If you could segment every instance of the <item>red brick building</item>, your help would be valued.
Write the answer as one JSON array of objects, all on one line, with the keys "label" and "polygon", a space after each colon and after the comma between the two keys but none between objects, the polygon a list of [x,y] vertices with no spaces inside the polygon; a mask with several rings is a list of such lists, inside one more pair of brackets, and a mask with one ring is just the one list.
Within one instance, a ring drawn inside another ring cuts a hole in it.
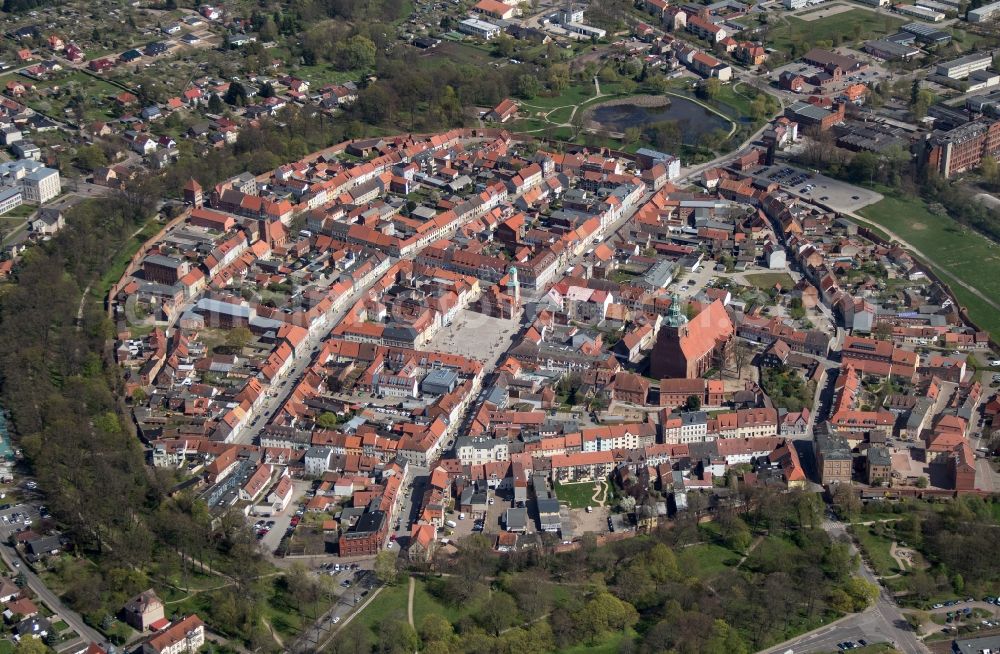
[{"label": "red brick building", "polygon": [[722,350],[734,334],[733,324],[721,301],[717,300],[688,322],[680,312],[679,302],[675,296],[660,332],[651,359],[651,375],[660,378],[694,378],[702,376],[712,368]]},{"label": "red brick building", "polygon": [[344,557],[374,555],[379,552],[388,534],[388,517],[385,512],[378,510],[366,511],[350,529],[342,533],[339,539],[339,556]]},{"label": "red brick building", "polygon": [[703,402],[707,384],[706,380],[699,378],[690,379],[684,378],[676,379],[662,379],[660,383],[659,405],[671,409],[685,405],[689,397],[694,396]]},{"label": "red brick building", "polygon": [[925,163],[944,177],[948,178],[979,166],[983,157],[1000,155],[1000,121],[984,119],[971,122],[946,132],[936,132],[927,140],[924,155]]},{"label": "red brick building", "polygon": [[612,385],[612,398],[616,401],[626,402],[641,405],[645,405],[648,396],[650,384],[648,380],[637,374],[624,372],[618,372]]}]

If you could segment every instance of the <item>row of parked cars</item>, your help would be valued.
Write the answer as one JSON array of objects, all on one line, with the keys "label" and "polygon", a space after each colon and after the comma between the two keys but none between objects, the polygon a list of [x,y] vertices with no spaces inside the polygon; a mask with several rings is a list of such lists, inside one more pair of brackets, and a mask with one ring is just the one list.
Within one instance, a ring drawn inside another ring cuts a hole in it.
[{"label": "row of parked cars", "polygon": [[[941,603],[937,603],[932,606],[933,609],[937,609],[954,606],[964,603],[969,602],[967,603],[976,602],[975,598],[971,597],[965,600],[951,600]],[[996,598],[984,598],[983,601],[989,603],[995,603]]]},{"label": "row of parked cars", "polygon": [[254,525],[254,530],[258,540],[263,539],[276,524],[274,520],[259,520]]},{"label": "row of parked cars", "polygon": [[852,650],[852,649],[865,647],[868,645],[867,641],[863,639],[859,639],[858,641],[845,641],[837,644],[838,649],[842,651]]}]

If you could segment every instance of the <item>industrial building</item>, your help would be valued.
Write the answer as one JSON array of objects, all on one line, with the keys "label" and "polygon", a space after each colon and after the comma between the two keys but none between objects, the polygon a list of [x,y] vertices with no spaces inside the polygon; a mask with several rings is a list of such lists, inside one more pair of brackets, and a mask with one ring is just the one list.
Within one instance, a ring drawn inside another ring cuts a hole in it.
[{"label": "industrial building", "polygon": [[[950,34],[934,27],[923,23],[910,23],[900,27],[903,32],[914,35],[920,42],[932,45],[942,45],[951,41],[952,37]],[[895,36],[889,36],[888,40],[899,41]]]},{"label": "industrial building", "polygon": [[969,76],[972,72],[986,70],[992,64],[992,53],[988,52],[981,52],[968,55],[949,61],[938,64],[936,73],[952,79],[963,79]]},{"label": "industrial building", "polygon": [[924,158],[926,165],[935,169],[946,179],[977,167],[985,156],[997,156],[1000,152],[1000,121],[981,119],[960,126],[948,131],[938,131],[929,136],[925,142]]},{"label": "industrial building", "polygon": [[907,5],[902,3],[893,6],[895,11],[901,14],[915,17],[934,22],[941,22],[946,18],[945,14],[919,5]]},{"label": "industrial building", "polygon": [[921,53],[919,49],[911,45],[905,45],[892,41],[881,39],[879,40],[869,41],[864,44],[863,49],[866,53],[883,60],[909,60]]},{"label": "industrial building", "polygon": [[970,9],[967,13],[967,20],[971,23],[978,23],[985,22],[1000,14],[1000,2],[996,2],[981,6],[975,9]]},{"label": "industrial building", "polygon": [[472,35],[486,40],[490,40],[497,37],[502,31],[500,27],[488,22],[476,19],[467,19],[459,22],[458,27],[459,31],[463,33]]}]

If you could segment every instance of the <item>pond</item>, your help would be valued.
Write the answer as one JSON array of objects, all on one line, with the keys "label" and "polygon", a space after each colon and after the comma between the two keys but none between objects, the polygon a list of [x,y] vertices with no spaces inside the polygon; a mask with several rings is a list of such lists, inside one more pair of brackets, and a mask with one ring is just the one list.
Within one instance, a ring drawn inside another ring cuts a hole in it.
[{"label": "pond", "polygon": [[663,121],[677,121],[683,136],[683,142],[687,145],[696,145],[703,134],[719,129],[728,132],[731,126],[728,121],[690,100],[678,97],[670,97],[668,105],[652,106],[644,106],[634,103],[607,104],[595,107],[589,117],[604,129],[614,132],[623,132],[630,127],[643,127]]}]

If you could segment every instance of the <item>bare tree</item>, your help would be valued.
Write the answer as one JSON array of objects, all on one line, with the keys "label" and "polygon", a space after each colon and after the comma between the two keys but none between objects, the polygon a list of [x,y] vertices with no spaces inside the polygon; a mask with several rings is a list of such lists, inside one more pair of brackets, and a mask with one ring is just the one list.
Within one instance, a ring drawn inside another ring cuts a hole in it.
[{"label": "bare tree", "polygon": [[737,378],[741,377],[742,369],[752,360],[754,352],[749,343],[741,339],[735,339],[736,341],[733,347],[732,357],[733,365],[735,366]]}]

